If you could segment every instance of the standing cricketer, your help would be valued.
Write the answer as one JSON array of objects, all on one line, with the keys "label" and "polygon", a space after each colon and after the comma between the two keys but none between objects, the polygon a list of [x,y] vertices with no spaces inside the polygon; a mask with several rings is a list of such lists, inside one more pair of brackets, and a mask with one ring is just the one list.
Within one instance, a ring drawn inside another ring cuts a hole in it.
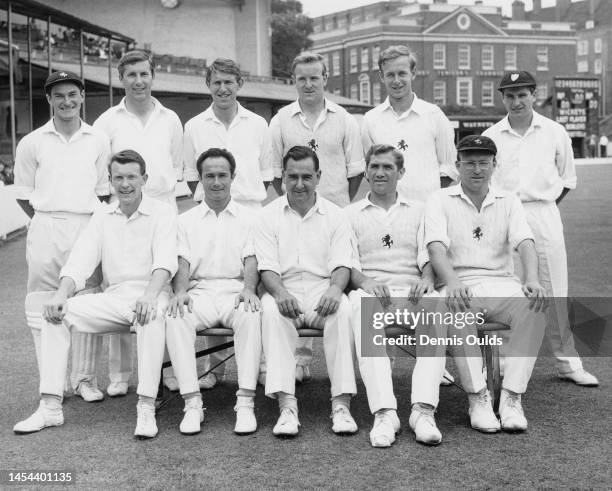
[{"label": "standing cricketer", "polygon": [[231,189],[236,177],[237,164],[232,154],[225,149],[211,148],[201,154],[196,164],[204,190],[204,199],[201,204],[179,216],[179,270],[173,281],[175,294],[172,299],[166,324],[168,349],[181,393],[185,401],[185,415],[180,428],[183,433],[191,434],[199,432],[203,420],[202,401],[198,381],[194,348],[197,331],[222,325],[233,329],[238,378],[235,433],[240,434],[254,433],[257,427],[254,411],[254,400],[261,353],[261,316],[260,301],[256,293],[259,278],[253,243],[252,229],[255,219],[255,212],[233,200]]},{"label": "standing cricketer", "polygon": [[[80,119],[80,111],[85,95],[83,82],[76,74],[66,71],[51,73],[44,86],[47,99],[53,110],[53,118],[43,126],[24,137],[17,147],[15,167],[15,186],[19,194],[18,203],[31,219],[27,240],[26,253],[28,268],[27,292],[55,291],[59,284],[59,274],[76,239],[101,201],[108,199],[110,193],[107,168],[110,152],[108,137],[101,131],[92,127]],[[42,318],[36,307],[26,308],[27,323],[34,337],[38,366],[40,371],[40,333]],[[82,359],[86,353],[96,352],[100,340],[97,336],[85,335],[75,336],[75,359]],[[86,400],[100,400],[102,395],[88,382],[76,386],[76,392]],[[93,276],[88,283],[88,288],[97,287],[98,283]]]},{"label": "standing cricketer", "polygon": [[255,250],[262,282],[267,291],[262,298],[262,344],[267,363],[265,394],[279,400],[280,417],[272,432],[279,437],[297,435],[299,426],[297,401],[295,397],[296,369],[295,353],[298,339],[297,327],[324,329],[323,345],[331,386],[333,431],[338,434],[355,433],[358,428],[350,413],[350,398],[357,391],[353,367],[350,317],[351,313],[350,304],[343,292],[348,283],[353,262],[352,233],[344,211],[315,192],[321,175],[317,153],[308,147],[296,146],[289,150],[283,160],[283,180],[287,193],[266,206],[260,213],[255,233]]},{"label": "standing cricketer", "polygon": [[568,294],[568,282],[567,261],[562,224],[558,205],[571,189],[575,189],[577,181],[570,138],[561,125],[535,112],[533,106],[536,100],[536,79],[526,70],[505,73],[498,88],[508,115],[483,133],[494,141],[498,150],[498,169],[493,177],[493,183],[500,189],[509,191],[518,195],[524,206],[528,222],[534,234],[539,263],[539,277],[549,296],[555,298],[554,307],[547,310],[547,321],[546,334],[556,358],[559,377],[584,386],[598,386],[597,378],[585,370],[574,345],[565,300]]},{"label": "standing cricketer", "polygon": [[[62,406],[63,384],[66,373],[71,330],[93,333],[128,331],[134,326],[137,336],[139,380],[138,388],[137,421],[134,436],[152,439],[157,433],[154,402],[157,394],[165,344],[165,321],[164,314],[169,298],[169,280],[177,271],[177,238],[176,214],[170,206],[141,194],[147,178],[145,161],[136,151],[126,150],[111,157],[110,172],[111,183],[119,200],[95,212],[87,226],[81,234],[60,274],[61,280],[55,296],[44,306],[45,323],[42,330],[41,345],[40,406],[30,417],[16,424],[13,430],[17,433],[32,433],[48,427],[62,425],[64,421]],[[74,296],[75,292],[82,290],[86,279],[101,262],[104,281],[107,286],[103,293]]]},{"label": "standing cricketer", "polygon": [[385,101],[365,114],[362,129],[362,143],[365,153],[374,144],[391,144],[403,153],[405,172],[398,184],[398,191],[402,197],[412,200],[425,201],[433,192],[448,185],[457,178],[457,172],[454,166],[455,158],[454,133],[449,121],[440,108],[419,98],[412,90],[412,82],[416,76],[416,58],[406,46],[399,45],[390,47],[381,52],[378,62],[380,77],[386,88],[388,96]]},{"label": "standing cricketer", "polygon": [[[506,354],[499,410],[502,430],[515,432],[526,431],[527,423],[520,399],[527,388],[544,333],[545,315],[543,311],[546,290],[538,282],[537,257],[533,237],[519,199],[511,193],[490,187],[491,176],[494,172],[496,148],[492,140],[483,136],[469,136],[459,141],[457,166],[460,176],[460,184],[436,192],[426,203],[424,225],[425,241],[432,265],[442,287],[440,292],[452,312],[486,313],[485,321],[507,323],[512,330],[503,332],[501,352]],[[413,374],[411,427],[415,433],[417,441],[428,444],[439,444],[442,437],[435,423],[434,415],[439,395],[438,381],[444,369],[444,345],[435,354],[418,358]],[[463,359],[466,377],[461,377],[468,393],[470,422],[475,429],[486,432],[499,432],[500,424],[494,416],[482,369],[482,362],[477,350]],[[524,269],[524,284],[513,274],[512,249],[520,254]]]},{"label": "standing cricketer", "polygon": [[[319,54],[306,52],[299,55],[293,60],[291,72],[298,94],[298,100],[282,108],[270,121],[270,153],[269,158],[275,170],[275,187],[278,193],[282,194],[280,180],[283,157],[292,146],[307,146],[317,153],[321,167],[321,178],[318,190],[319,195],[343,208],[352,201],[358,191],[365,169],[358,125],[354,118],[343,108],[325,98],[324,93],[328,77],[327,67],[323,57]],[[298,340],[298,349],[296,377],[298,381],[310,379],[309,365],[312,359],[312,339]]]},{"label": "standing cricketer", "polygon": [[[193,193],[195,201],[202,201],[202,187],[196,166],[196,162],[201,154],[210,148],[223,148],[232,153],[236,163],[235,177],[231,185],[232,201],[253,209],[260,209],[267,195],[266,189],[274,177],[274,170],[265,155],[268,127],[266,122],[262,117],[243,107],[237,100],[237,94],[245,83],[239,65],[233,60],[218,57],[207,69],[206,76],[206,84],[210,91],[213,102],[206,110],[188,121],[185,125],[184,146],[184,177]],[[211,389],[224,374],[225,366],[222,361],[225,357],[225,351],[212,354],[206,361],[207,365],[220,366],[200,380],[200,388]],[[225,338],[205,338],[206,345],[209,347],[226,342]]]},{"label": "standing cricketer", "polygon": [[[143,189],[144,195],[166,203],[177,210],[174,191],[177,180],[182,178],[182,148],[183,132],[181,123],[175,112],[165,107],[150,94],[155,76],[153,60],[150,55],[143,51],[134,50],[127,53],[120,59],[117,67],[120,80],[125,90],[125,96],[119,104],[108,109],[94,122],[94,127],[101,129],[109,136],[113,154],[129,148],[141,153],[147,165],[148,179]],[[132,370],[131,355],[131,336],[126,335],[113,335],[109,337],[109,374],[110,382],[107,391],[110,396],[119,396],[127,394],[129,378]],[[170,375],[170,368],[163,373]],[[94,374],[90,373],[87,377],[92,378]]]},{"label": "standing cricketer", "polygon": [[[377,297],[387,311],[408,307],[407,303],[392,305],[391,297],[411,298],[417,302],[423,295],[435,293],[433,271],[427,260],[418,261],[419,252],[426,255],[422,242],[422,219],[424,206],[421,202],[407,200],[397,193],[397,185],[404,173],[404,160],[401,152],[391,145],[378,144],[371,147],[366,155],[366,178],[371,189],[366,197],[346,208],[355,236],[358,260],[351,273],[351,286],[356,289],[348,294],[353,311],[352,323],[357,361],[366,390],[370,410],[374,416],[374,424],[369,436],[373,447],[387,447],[392,445],[401,426],[397,413],[397,403],[393,391],[391,363],[387,356],[364,356],[361,324],[362,298]],[[419,262],[427,263],[422,273],[418,266]]]}]

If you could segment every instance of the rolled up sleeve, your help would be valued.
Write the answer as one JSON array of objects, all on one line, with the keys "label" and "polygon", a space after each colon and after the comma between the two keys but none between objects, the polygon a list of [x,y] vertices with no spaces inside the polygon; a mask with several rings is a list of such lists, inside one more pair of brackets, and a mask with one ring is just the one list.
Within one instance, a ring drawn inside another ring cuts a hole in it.
[{"label": "rolled up sleeve", "polygon": [[[423,233],[424,235],[424,246],[426,247],[433,242],[441,242],[448,249],[450,246],[450,239],[448,235],[448,224],[443,202],[444,197],[438,193],[430,197],[426,203],[425,208]],[[419,268],[424,267],[424,263],[419,262]]]},{"label": "rolled up sleeve", "polygon": [[17,199],[24,200],[28,200],[34,190],[36,173],[38,165],[36,159],[36,151],[34,143],[31,139],[26,136],[20,142],[17,146],[14,170],[14,187]]},{"label": "rolled up sleeve", "polygon": [[282,174],[283,145],[281,125],[280,124],[280,117],[277,115],[271,120],[268,132],[266,155],[265,157],[268,161],[275,178],[280,178]]},{"label": "rolled up sleeve", "polygon": [[458,172],[455,166],[456,156],[456,150],[454,142],[454,131],[449,120],[440,109],[436,114],[435,120],[436,128],[435,144],[436,148],[436,152],[440,170],[440,175],[449,177],[455,181],[458,179]]},{"label": "rolled up sleeve", "polygon": [[254,249],[258,264],[258,271],[271,271],[281,275],[280,259],[278,253],[278,243],[275,231],[273,225],[270,223],[272,218],[268,212],[259,216],[258,222],[254,230]]},{"label": "rolled up sleeve", "polygon": [[96,161],[97,179],[95,190],[97,196],[107,196],[111,194],[110,189],[108,164],[109,166],[111,155],[111,149],[110,140],[105,133],[103,136],[103,141],[100,146],[101,146],[99,155]]},{"label": "rolled up sleeve", "polygon": [[346,114],[346,132],[343,144],[344,155],[346,159],[347,177],[350,178],[362,174],[365,170],[365,163],[363,149],[361,141],[361,137],[358,124],[354,117],[350,114]]},{"label": "rolled up sleeve", "polygon": [[76,291],[84,290],[86,281],[91,275],[102,259],[102,244],[103,240],[102,235],[103,230],[102,225],[102,217],[100,213],[106,213],[104,210],[93,214],[88,224],[79,236],[70,253],[66,263],[60,272],[60,278],[67,277],[71,278],[75,282]]},{"label": "rolled up sleeve", "polygon": [[193,131],[192,125],[188,123],[185,127],[185,132],[183,140],[183,176],[186,181],[191,182],[198,181],[199,177],[196,166],[197,157],[195,154],[195,149],[192,135]]},{"label": "rolled up sleeve", "polygon": [[558,142],[555,158],[555,162],[564,187],[570,189],[575,189],[577,184],[577,178],[574,160],[572,145],[570,138],[563,128],[559,128],[559,144]]},{"label": "rolled up sleeve", "polygon": [[508,236],[509,242],[513,250],[516,250],[521,242],[527,239],[535,240],[527,220],[524,208],[519,198],[515,196],[512,196],[512,201],[510,207],[508,221],[509,225]]},{"label": "rolled up sleeve", "polygon": [[171,142],[171,156],[176,178],[178,182],[183,179],[184,170],[183,155],[183,128],[178,116],[174,115],[173,122]]},{"label": "rolled up sleeve", "polygon": [[169,210],[159,214],[156,223],[152,246],[152,263],[151,272],[159,269],[163,269],[169,272],[172,279],[178,268],[177,239],[177,217]]},{"label": "rolled up sleeve", "polygon": [[356,240],[353,233],[349,220],[344,211],[340,211],[334,225],[335,225],[330,238],[330,246],[327,265],[330,275],[337,267],[346,267],[350,269],[355,265],[355,257],[357,253],[355,249]]}]

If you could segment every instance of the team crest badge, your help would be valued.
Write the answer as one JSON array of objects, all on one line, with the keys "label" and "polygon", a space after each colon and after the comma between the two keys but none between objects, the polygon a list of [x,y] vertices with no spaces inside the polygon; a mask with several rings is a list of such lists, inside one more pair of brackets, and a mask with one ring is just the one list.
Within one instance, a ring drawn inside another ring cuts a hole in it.
[{"label": "team crest badge", "polygon": [[476,138],[474,141],[475,144],[481,144],[482,142],[483,141],[479,138]]},{"label": "team crest badge", "polygon": [[383,247],[386,247],[390,249],[392,244],[393,244],[393,241],[390,235],[388,234],[381,238],[383,245]]},{"label": "team crest badge", "polygon": [[317,144],[315,139],[313,138],[308,142],[308,146],[314,151],[316,152],[318,149],[318,144]]},{"label": "team crest badge", "polygon": [[513,82],[514,82],[519,78],[519,74],[517,73],[512,73],[510,77]]},{"label": "team crest badge", "polygon": [[483,236],[483,232],[480,226],[477,226],[473,231],[473,238],[479,241],[480,241]]},{"label": "team crest badge", "polygon": [[65,72],[60,72],[59,75],[60,77],[65,78],[69,75]]},{"label": "team crest badge", "polygon": [[406,150],[408,146],[404,139],[401,139],[398,143],[397,145],[398,149],[402,150]]}]

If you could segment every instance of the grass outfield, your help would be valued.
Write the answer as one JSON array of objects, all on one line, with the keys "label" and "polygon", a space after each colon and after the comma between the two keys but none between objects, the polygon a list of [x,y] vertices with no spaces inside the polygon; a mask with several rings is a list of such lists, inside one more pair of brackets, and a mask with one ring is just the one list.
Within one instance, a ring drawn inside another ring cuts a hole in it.
[{"label": "grass outfield", "polygon": [[[158,413],[159,437],[149,441],[134,440],[136,394],[131,386],[129,396],[91,405],[76,397],[68,398],[64,407],[66,422],[63,427],[48,429],[34,435],[16,436],[11,430],[15,422],[28,416],[36,408],[38,380],[31,336],[24,325],[23,302],[25,291],[24,237],[0,247],[0,326],[3,334],[0,349],[0,369],[5,378],[5,394],[0,403],[1,470],[75,470],[78,488],[281,488],[468,488],[610,488],[611,432],[612,424],[610,382],[612,371],[610,358],[589,359],[586,364],[603,382],[599,389],[582,388],[557,380],[552,360],[539,358],[524,403],[530,426],[528,433],[483,435],[468,428],[466,396],[456,387],[443,388],[437,421],[444,438],[441,447],[431,448],[416,444],[408,425],[412,360],[399,358],[394,373],[394,384],[404,431],[391,449],[371,449],[368,436],[372,420],[361,381],[351,410],[361,430],[353,437],[334,436],[329,418],[329,384],[326,379],[320,339],[315,342],[314,380],[298,387],[301,423],[300,436],[292,440],[278,440],[270,433],[277,417],[276,403],[257,391],[258,433],[238,438],[232,432],[234,422],[235,362],[229,364],[226,382],[205,394],[206,419],[201,434],[190,437],[180,435],[178,427],[182,414],[182,403],[176,398]],[[568,252],[571,295],[612,296],[612,192],[612,166],[579,166],[578,171],[580,186],[561,206]],[[100,372],[100,387],[106,387],[108,377]]]}]

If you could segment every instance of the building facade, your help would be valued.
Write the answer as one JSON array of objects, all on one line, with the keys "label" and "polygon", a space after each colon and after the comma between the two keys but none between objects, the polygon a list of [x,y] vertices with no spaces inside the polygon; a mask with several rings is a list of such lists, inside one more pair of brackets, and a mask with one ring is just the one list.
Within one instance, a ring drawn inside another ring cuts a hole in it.
[{"label": "building facade", "polygon": [[238,61],[243,69],[252,75],[271,76],[272,68],[270,22],[271,14],[271,0],[128,0],[40,0],[48,5],[107,28],[117,30],[136,40],[138,47],[150,50],[158,54],[165,54],[211,61],[218,57],[232,58]]},{"label": "building facade", "polygon": [[544,113],[550,113],[550,105],[544,104],[552,93],[554,76],[576,74],[576,33],[571,23],[558,21],[542,22],[504,18],[500,7],[485,6],[478,2],[471,6],[457,6],[438,0],[431,4],[420,4],[416,2],[382,2],[319,17],[314,20],[313,49],[326,57],[330,70],[328,90],[373,105],[380,103],[387,95],[379,77],[377,62],[380,51],[394,44],[407,44],[417,56],[417,75],[412,88],[419,97],[438,104],[455,124],[459,136],[481,132],[502,117],[505,112],[496,88],[504,71],[521,69],[531,71],[538,80],[538,100]]}]

